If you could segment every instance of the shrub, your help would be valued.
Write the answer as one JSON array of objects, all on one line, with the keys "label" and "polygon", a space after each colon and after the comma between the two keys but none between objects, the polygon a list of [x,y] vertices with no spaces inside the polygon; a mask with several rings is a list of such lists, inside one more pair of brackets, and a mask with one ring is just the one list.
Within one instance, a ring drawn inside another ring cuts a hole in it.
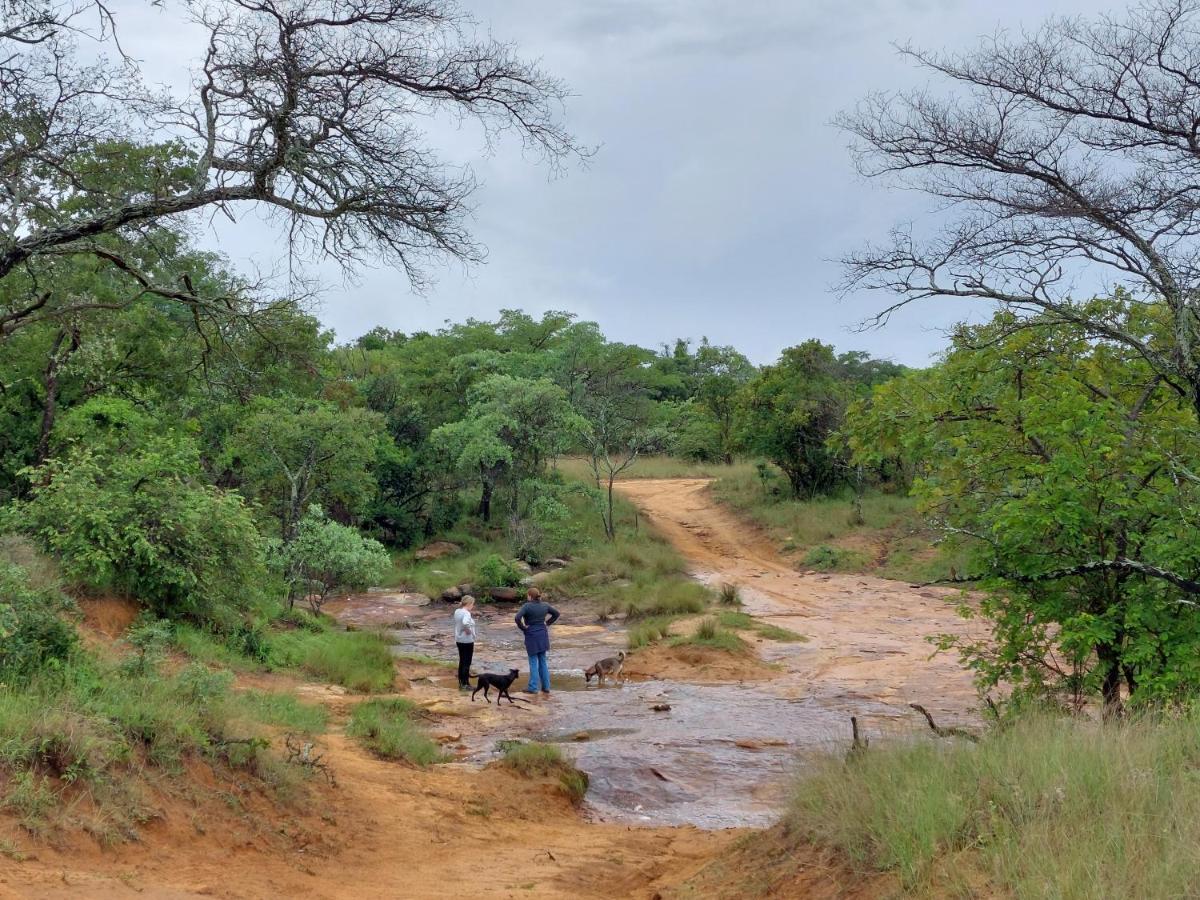
[{"label": "shrub", "polygon": [[22,567],[0,558],[0,681],[26,681],[48,667],[61,667],[75,651],[78,641],[75,628],[60,616],[70,607],[70,601],[56,587],[31,585],[29,573]]},{"label": "shrub", "polygon": [[516,587],[520,585],[523,574],[512,565],[495,553],[485,558],[476,571],[476,579],[481,586],[488,587]]},{"label": "shrub", "polygon": [[412,721],[413,703],[399,698],[366,700],[360,703],[353,710],[347,732],[375,754],[388,759],[403,759],[418,765],[423,766],[442,761],[444,756],[438,745],[428,738]]},{"label": "shrub", "polygon": [[238,613],[260,602],[266,580],[265,545],[240,497],[202,483],[198,451],[190,437],[149,435],[138,444],[105,451],[80,445],[26,475],[34,485],[31,498],[10,507],[11,520],[61,558],[66,574],[91,589],[116,591],[145,602],[158,616],[227,623],[238,620]]},{"label": "shrub", "polygon": [[720,586],[719,596],[720,604],[730,606],[741,606],[742,602],[739,590],[736,585],[725,583]]},{"label": "shrub", "polygon": [[334,588],[365,588],[382,580],[392,568],[391,558],[379,542],[362,536],[358,531],[330,520],[319,506],[312,505],[299,522],[293,539],[281,546],[278,557],[289,587],[289,606],[299,597],[304,597],[314,613],[318,612]]},{"label": "shrub", "polygon": [[810,549],[804,558],[804,564],[819,569],[832,569],[837,567],[841,560],[839,551],[827,545],[820,545]]}]

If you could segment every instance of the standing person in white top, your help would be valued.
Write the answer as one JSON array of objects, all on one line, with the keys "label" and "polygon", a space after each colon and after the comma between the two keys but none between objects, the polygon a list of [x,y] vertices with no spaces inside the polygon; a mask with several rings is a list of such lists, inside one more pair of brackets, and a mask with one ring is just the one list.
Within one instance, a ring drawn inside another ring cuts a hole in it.
[{"label": "standing person in white top", "polygon": [[472,596],[468,595],[463,598],[460,606],[453,615],[455,639],[458,651],[458,679],[460,692],[470,690],[470,666],[473,658],[474,644],[476,635],[475,624],[471,611],[475,602]]}]

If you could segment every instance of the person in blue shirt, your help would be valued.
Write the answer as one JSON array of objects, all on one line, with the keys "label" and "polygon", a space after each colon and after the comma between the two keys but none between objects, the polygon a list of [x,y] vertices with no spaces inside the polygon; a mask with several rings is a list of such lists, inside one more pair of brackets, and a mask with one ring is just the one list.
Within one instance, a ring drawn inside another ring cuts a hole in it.
[{"label": "person in blue shirt", "polygon": [[550,680],[547,659],[547,654],[550,648],[549,635],[549,628],[560,616],[559,611],[541,599],[540,592],[535,588],[530,588],[527,593],[526,601],[517,612],[515,622],[524,635],[524,641],[529,661],[529,684],[523,693],[536,694],[540,691],[544,694],[550,694]]}]

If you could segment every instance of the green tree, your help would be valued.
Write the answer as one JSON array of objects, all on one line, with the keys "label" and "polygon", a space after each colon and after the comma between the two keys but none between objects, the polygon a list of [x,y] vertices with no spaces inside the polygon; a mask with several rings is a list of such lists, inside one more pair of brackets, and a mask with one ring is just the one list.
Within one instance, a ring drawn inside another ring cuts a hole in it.
[{"label": "green tree", "polygon": [[9,508],[7,522],[36,538],[45,548],[61,558],[65,574],[93,591],[115,591],[137,599],[161,616],[227,624],[263,598],[270,587],[265,565],[265,546],[241,497],[203,483],[197,447],[191,438],[168,431],[150,433],[141,430],[112,434],[97,446],[70,444],[62,454],[27,474],[33,486],[30,498]]},{"label": "green tree", "polygon": [[833,487],[838,481],[841,469],[837,455],[830,445],[830,438],[842,423],[850,392],[831,347],[813,339],[795,347],[786,349],[777,363],[763,368],[742,392],[738,417],[738,442],[745,450],[765,457],[778,465],[788,479],[794,497],[810,498]]},{"label": "green tree", "polygon": [[544,469],[546,462],[569,447],[576,431],[577,417],[563,389],[546,379],[531,380],[493,374],[479,381],[468,392],[466,418],[437,428],[430,439],[465,477],[478,479],[481,491],[478,513],[485,522],[491,519],[493,494],[504,479],[509,485],[509,513],[519,515],[521,511],[523,482],[537,478]]},{"label": "green tree", "polygon": [[[1109,709],[1118,707],[1124,691],[1137,702],[1181,697],[1200,688],[1200,621],[1192,598],[1200,588],[1200,547],[1194,539],[1200,520],[1200,461],[1188,397],[1172,390],[1144,359],[1121,342],[1090,340],[1087,327],[1031,319],[1021,329],[1007,312],[985,326],[960,328],[942,365],[879,387],[870,402],[856,405],[848,427],[856,457],[868,464],[897,449],[922,462],[913,489],[950,537],[971,551],[976,569],[957,578],[980,581],[987,592],[979,610],[993,625],[992,641],[942,643],[960,648],[986,685],[1005,681],[1027,690],[1068,689],[1078,700],[1099,691]],[[1163,324],[1121,296],[1090,304],[1086,312],[1149,338]]]},{"label": "green tree", "polygon": [[303,597],[314,613],[319,613],[332,590],[339,588],[365,588],[378,583],[392,568],[391,558],[381,544],[359,534],[357,530],[331,521],[318,506],[312,505],[298,523],[293,540],[281,546],[279,553],[280,562],[287,581],[289,606],[299,597]]},{"label": "green tree", "polygon": [[237,476],[242,491],[264,505],[279,521],[280,534],[285,542],[290,541],[305,510],[313,503],[332,509],[341,509],[350,518],[364,513],[377,488],[372,473],[386,437],[382,415],[360,408],[340,409],[333,403],[285,396],[257,398],[232,432],[225,451],[226,463]]}]

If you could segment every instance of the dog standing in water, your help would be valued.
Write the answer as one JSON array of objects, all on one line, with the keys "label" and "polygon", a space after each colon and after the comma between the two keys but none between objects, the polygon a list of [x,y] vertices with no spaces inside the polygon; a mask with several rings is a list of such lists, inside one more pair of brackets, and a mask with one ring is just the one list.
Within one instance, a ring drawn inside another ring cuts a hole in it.
[{"label": "dog standing in water", "polygon": [[600,686],[602,687],[606,676],[616,678],[621,673],[625,656],[624,652],[619,652],[618,656],[606,658],[598,661],[585,671],[585,682],[590,684],[590,678],[594,676],[598,678]]}]

